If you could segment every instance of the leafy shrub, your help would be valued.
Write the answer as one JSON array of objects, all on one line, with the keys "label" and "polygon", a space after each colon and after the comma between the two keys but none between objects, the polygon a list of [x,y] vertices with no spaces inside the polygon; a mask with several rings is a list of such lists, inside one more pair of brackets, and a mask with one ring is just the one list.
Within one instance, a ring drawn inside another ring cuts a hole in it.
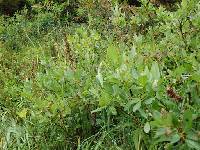
[{"label": "leafy shrub", "polygon": [[[162,6],[156,7],[151,3],[143,0],[141,7],[124,10],[124,5],[107,1],[89,1],[80,1],[76,13],[82,17],[87,17],[88,21],[82,24],[68,20],[61,15],[65,7],[57,3],[46,5],[41,4],[42,8],[36,8],[33,18],[27,19],[23,13],[17,15],[13,18],[1,18],[0,33],[0,76],[0,110],[1,114],[0,133],[0,146],[5,149],[128,149],[199,149],[199,115],[200,104],[199,97],[199,31],[200,3],[196,0],[183,0],[176,11],[170,11]],[[44,8],[49,8],[46,12]]]}]

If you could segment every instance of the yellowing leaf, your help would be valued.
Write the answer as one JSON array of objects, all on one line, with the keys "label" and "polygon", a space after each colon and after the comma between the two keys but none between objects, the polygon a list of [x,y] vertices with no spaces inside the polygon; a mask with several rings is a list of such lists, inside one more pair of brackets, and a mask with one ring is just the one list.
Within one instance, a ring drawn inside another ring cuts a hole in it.
[{"label": "yellowing leaf", "polygon": [[25,108],[23,110],[17,113],[17,115],[21,118],[26,118],[26,117],[28,110],[29,109]]},{"label": "yellowing leaf", "polygon": [[4,142],[2,137],[1,139],[0,137],[0,149],[3,149],[3,142]]}]

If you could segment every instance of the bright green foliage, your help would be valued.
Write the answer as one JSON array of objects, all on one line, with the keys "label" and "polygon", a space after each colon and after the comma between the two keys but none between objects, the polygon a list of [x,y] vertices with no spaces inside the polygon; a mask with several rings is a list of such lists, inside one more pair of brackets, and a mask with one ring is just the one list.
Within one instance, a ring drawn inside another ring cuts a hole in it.
[{"label": "bright green foliage", "polygon": [[[142,0],[143,6],[136,8],[134,7],[127,9],[122,5],[108,1],[94,1],[90,0],[84,1],[80,0],[76,3],[59,3],[47,1],[40,3],[33,1],[32,14],[28,13],[26,9],[12,17],[0,16],[0,149],[87,149],[110,149],[135,150],[145,149],[154,150],[161,149],[200,150],[200,145],[200,67],[200,4],[198,0],[183,0],[176,10],[171,11],[161,6],[157,7],[153,4]],[[74,8],[70,13],[69,9]]]}]

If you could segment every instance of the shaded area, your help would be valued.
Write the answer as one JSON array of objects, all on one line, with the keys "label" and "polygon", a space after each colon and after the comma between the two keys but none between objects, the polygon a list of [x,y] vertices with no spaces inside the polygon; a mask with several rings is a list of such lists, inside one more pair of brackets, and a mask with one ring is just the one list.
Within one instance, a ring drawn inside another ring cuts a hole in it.
[{"label": "shaded area", "polygon": [[24,8],[25,6],[29,6],[30,8],[30,4],[25,0],[3,0],[1,1],[0,2],[0,14],[2,14],[12,16],[15,12],[20,10]]}]

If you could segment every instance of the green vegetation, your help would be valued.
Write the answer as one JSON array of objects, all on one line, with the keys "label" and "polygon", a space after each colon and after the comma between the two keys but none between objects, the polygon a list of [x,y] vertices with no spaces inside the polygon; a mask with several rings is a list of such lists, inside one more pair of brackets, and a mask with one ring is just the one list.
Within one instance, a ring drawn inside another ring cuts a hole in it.
[{"label": "green vegetation", "polygon": [[182,0],[182,2],[165,3],[156,1],[141,0],[141,7],[128,6],[126,2],[117,3],[117,0],[104,0],[96,1],[92,0],[46,1],[29,0],[30,9],[26,7],[12,16],[0,16],[0,149],[15,149],[24,150],[33,149],[44,150],[48,149],[57,150],[71,149],[86,150],[106,150],[169,150],[173,149],[182,150],[200,150],[200,4],[199,0]]}]

